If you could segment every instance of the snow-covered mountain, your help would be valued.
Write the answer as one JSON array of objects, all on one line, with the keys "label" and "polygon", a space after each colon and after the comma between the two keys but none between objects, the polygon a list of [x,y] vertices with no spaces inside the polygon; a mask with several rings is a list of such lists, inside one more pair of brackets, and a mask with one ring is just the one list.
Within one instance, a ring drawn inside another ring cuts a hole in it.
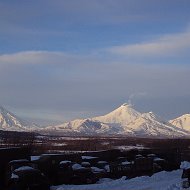
[{"label": "snow-covered mountain", "polygon": [[169,121],[171,124],[182,129],[184,129],[188,131],[190,131],[190,114],[185,114],[179,117]]},{"label": "snow-covered mountain", "polygon": [[93,135],[94,134],[99,134],[103,133],[107,131],[108,133],[109,126],[103,123],[96,121],[94,121],[90,119],[77,119],[66,123],[64,123],[60,125],[47,127],[46,130],[53,130],[55,133],[55,130],[61,131],[65,133],[73,134],[77,133]]},{"label": "snow-covered mountain", "polygon": [[151,112],[147,113],[141,113],[137,111],[131,106],[127,104],[123,104],[118,108],[111,112],[103,116],[85,119],[80,119],[61,124],[61,125],[46,128],[46,130],[58,131],[71,134],[72,132],[81,134],[94,135],[126,135],[135,136],[148,137],[146,136],[153,137],[180,137],[185,136],[190,134],[190,133],[183,129],[177,127],[155,115],[155,114]]},{"label": "snow-covered mountain", "polygon": [[130,123],[135,120],[141,116],[141,113],[133,109],[132,106],[125,103],[126,104],[121,105],[120,107],[109,113],[103,116],[95,117],[91,119],[105,123],[118,123],[124,125],[126,125]]},{"label": "snow-covered mountain", "polygon": [[13,131],[29,131],[34,129],[37,128],[37,125],[33,124],[34,123],[27,122],[23,120],[18,117],[1,106],[0,107],[0,130]]},{"label": "snow-covered mountain", "polygon": [[44,128],[40,128],[36,125],[32,123],[25,121],[8,111],[4,108],[0,106],[0,130],[11,131],[37,131],[41,133],[58,133],[62,135],[122,135],[140,137],[175,137],[190,136],[190,114],[187,114],[173,120],[167,121],[157,116],[153,112],[145,113],[141,113],[137,111],[131,106],[127,104],[124,104],[119,107],[111,112],[105,115],[97,117],[85,119],[78,119],[55,126],[51,126]]}]

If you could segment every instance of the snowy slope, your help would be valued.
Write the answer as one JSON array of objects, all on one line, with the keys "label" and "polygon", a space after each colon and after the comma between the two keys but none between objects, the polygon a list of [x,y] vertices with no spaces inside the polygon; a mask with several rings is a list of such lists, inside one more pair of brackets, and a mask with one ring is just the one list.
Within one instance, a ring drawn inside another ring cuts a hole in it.
[{"label": "snowy slope", "polygon": [[4,108],[0,106],[0,130],[13,131],[26,131],[34,129],[37,127],[35,124],[24,121],[19,118],[12,113],[7,110]]},{"label": "snowy slope", "polygon": [[150,177],[148,176],[137,177],[132,179],[126,179],[126,177],[122,177],[121,179],[113,180],[106,178],[107,179],[102,179],[100,184],[82,185],[67,185],[53,186],[52,185],[51,190],[182,190],[181,185],[181,181],[182,170],[180,169],[178,170],[169,172],[163,171],[155,174]]},{"label": "snowy slope", "polygon": [[85,134],[92,135],[123,135],[138,136],[145,137],[149,136],[156,137],[180,137],[185,136],[190,134],[188,132],[180,128],[174,126],[168,122],[162,119],[151,112],[147,113],[141,113],[137,111],[127,104],[123,104],[118,108],[111,112],[103,116],[96,117],[87,119],[80,119],[65,123],[57,126],[51,127],[46,128],[46,130],[58,131],[71,134],[72,132],[75,133]]},{"label": "snowy slope", "polygon": [[184,129],[190,131],[190,114],[186,114],[184,115],[183,115],[175,119],[169,121],[171,124],[182,129]]},{"label": "snowy slope", "polygon": [[147,113],[144,113],[138,118],[134,121],[130,123],[127,127],[128,128],[130,127],[131,129],[134,133],[134,135],[139,136],[147,136],[164,137],[162,136],[169,137],[179,137],[187,135],[187,131],[178,128],[170,124],[169,122],[165,121],[151,112]]},{"label": "snowy slope", "polygon": [[110,125],[98,121],[94,121],[91,119],[77,119],[66,123],[64,123],[60,125],[47,127],[45,130],[50,130],[55,132],[57,129],[57,131],[61,131],[65,133],[71,134],[74,133],[74,134],[79,133],[88,135],[103,134],[114,134],[119,132],[118,126]]},{"label": "snowy slope", "polygon": [[121,105],[120,107],[109,113],[103,116],[101,116],[93,118],[93,120],[95,120],[105,123],[121,123],[119,124],[124,125],[128,124],[136,119],[141,116],[141,113],[138,112],[132,108],[132,106],[125,103],[126,104]]}]

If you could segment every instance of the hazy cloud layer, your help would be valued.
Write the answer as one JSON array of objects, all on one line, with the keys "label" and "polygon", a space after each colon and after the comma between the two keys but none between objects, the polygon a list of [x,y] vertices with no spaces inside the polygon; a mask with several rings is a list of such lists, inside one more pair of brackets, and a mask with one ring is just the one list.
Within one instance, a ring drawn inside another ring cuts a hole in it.
[{"label": "hazy cloud layer", "polygon": [[166,0],[162,1],[154,0],[49,0],[30,0],[0,1],[0,105],[3,105],[21,116],[44,123],[69,120],[77,117],[88,117],[105,113],[110,111],[124,102],[132,103],[141,111],[154,111],[164,117],[171,118],[189,112],[190,98],[190,89],[189,85],[190,77],[190,53],[190,0]]},{"label": "hazy cloud layer", "polygon": [[[78,117],[88,117],[105,113],[117,106],[132,99],[132,103],[143,111],[150,111],[144,104],[149,99],[150,102],[154,100],[153,110],[160,105],[160,98],[164,101],[168,99],[178,99],[178,103],[182,104],[187,107],[186,102],[180,99],[185,96],[185,101],[189,96],[190,88],[188,84],[190,80],[190,67],[186,65],[156,64],[152,64],[140,63],[132,64],[120,61],[105,62],[90,56],[69,55],[59,52],[34,52],[21,52],[16,54],[4,55],[0,55],[0,90],[1,88],[0,98],[4,105],[9,106],[13,109],[27,110],[24,115],[30,117],[34,117],[38,115],[38,120],[46,118],[52,120],[58,120],[63,121]],[[168,107],[160,109],[159,114],[166,115]],[[138,103],[139,99],[143,102]],[[34,114],[31,114],[32,110]]]}]

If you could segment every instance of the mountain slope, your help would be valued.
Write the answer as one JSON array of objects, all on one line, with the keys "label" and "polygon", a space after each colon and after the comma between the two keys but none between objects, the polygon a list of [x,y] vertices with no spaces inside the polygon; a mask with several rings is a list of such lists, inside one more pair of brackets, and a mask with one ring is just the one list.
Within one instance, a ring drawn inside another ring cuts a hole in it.
[{"label": "mountain slope", "polygon": [[127,127],[127,128],[131,128],[135,136],[145,136],[164,137],[180,137],[185,136],[187,135],[187,131],[178,128],[165,121],[151,112],[147,113],[144,113],[138,118],[134,121],[130,123]]},{"label": "mountain slope", "polygon": [[0,107],[0,128],[1,130],[12,131],[26,131],[31,130],[37,127],[38,126],[32,123],[27,122],[23,120],[18,117],[1,106]]},{"label": "mountain slope", "polygon": [[118,126],[110,125],[98,121],[94,121],[91,119],[77,119],[75,120],[61,124],[62,125],[52,126],[46,127],[45,130],[47,131],[49,130],[53,132],[58,131],[62,132],[65,134],[74,134],[91,135],[104,134],[108,135],[115,134],[119,133],[120,130],[119,130]]},{"label": "mountain slope", "polygon": [[188,131],[190,131],[190,114],[185,114],[179,117],[169,121],[171,124],[182,129],[184,129]]},{"label": "mountain slope", "polygon": [[149,136],[154,137],[180,137],[185,136],[190,134],[185,130],[174,126],[168,122],[162,119],[151,112],[147,113],[141,113],[137,111],[127,104],[123,104],[118,108],[111,112],[103,116],[96,117],[87,119],[80,119],[65,123],[57,126],[51,127],[46,128],[46,130],[51,130],[58,131],[66,133],[75,133],[91,135],[119,135],[138,136],[145,137]]},{"label": "mountain slope", "polygon": [[128,124],[136,119],[142,115],[140,114],[142,113],[138,112],[132,108],[132,106],[125,103],[126,104],[121,105],[120,107],[109,113],[103,116],[95,117],[91,119],[95,120],[105,123],[117,123],[123,125],[124,125]]}]

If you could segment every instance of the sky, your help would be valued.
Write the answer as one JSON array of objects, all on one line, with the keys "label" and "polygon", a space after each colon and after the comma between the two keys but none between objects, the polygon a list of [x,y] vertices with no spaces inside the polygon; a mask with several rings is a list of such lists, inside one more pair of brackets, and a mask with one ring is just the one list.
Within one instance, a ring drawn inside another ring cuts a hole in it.
[{"label": "sky", "polygon": [[152,111],[166,119],[171,119],[186,113],[190,113],[190,32],[190,0],[77,0],[34,0],[30,1],[22,0],[0,0],[0,104],[20,117],[24,118],[42,125],[55,124],[78,118],[84,118],[101,115],[109,112],[126,102],[132,104],[136,110],[143,112]]}]

